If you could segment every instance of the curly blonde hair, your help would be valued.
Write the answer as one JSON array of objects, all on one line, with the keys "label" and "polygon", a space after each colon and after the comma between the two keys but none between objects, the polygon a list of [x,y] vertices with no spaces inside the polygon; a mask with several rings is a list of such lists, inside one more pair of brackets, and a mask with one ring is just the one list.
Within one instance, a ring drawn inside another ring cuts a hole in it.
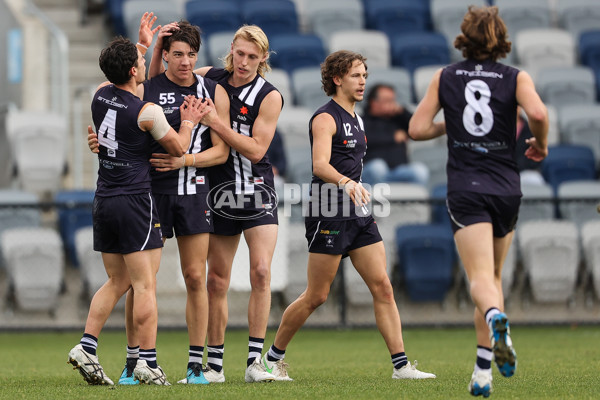
[{"label": "curly blonde hair", "polygon": [[[253,43],[258,46],[263,55],[267,55],[266,61],[261,61],[258,67],[258,74],[264,77],[265,73],[269,72],[271,68],[268,62],[270,52],[269,49],[269,42],[267,36],[261,28],[255,25],[243,25],[238,29],[234,35],[232,42],[233,44],[239,37]],[[224,67],[228,72],[232,73],[234,68],[233,63],[233,56],[230,51],[223,59]]]},{"label": "curly blonde hair", "polygon": [[463,56],[468,59],[474,59],[480,61],[488,59],[496,61],[500,58],[504,58],[511,50],[511,43],[508,39],[507,29],[505,24],[498,14],[498,6],[478,7],[470,6],[461,24],[461,29],[462,33],[457,36],[454,42],[454,47],[462,51]]}]

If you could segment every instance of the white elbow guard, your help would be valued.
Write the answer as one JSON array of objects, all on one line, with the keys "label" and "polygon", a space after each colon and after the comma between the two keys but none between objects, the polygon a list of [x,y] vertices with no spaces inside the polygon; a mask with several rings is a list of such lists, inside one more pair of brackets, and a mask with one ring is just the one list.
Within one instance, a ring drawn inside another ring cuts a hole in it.
[{"label": "white elbow guard", "polygon": [[168,133],[171,128],[164,114],[163,109],[159,106],[155,104],[150,104],[143,109],[138,118],[138,127],[142,122],[149,121],[153,121],[153,128],[149,131],[154,139],[158,141],[164,137]]}]

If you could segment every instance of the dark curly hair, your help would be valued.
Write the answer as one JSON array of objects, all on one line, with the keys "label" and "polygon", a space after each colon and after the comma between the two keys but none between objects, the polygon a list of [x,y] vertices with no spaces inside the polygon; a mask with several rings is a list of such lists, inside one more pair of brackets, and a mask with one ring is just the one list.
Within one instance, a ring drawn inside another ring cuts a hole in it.
[{"label": "dark curly hair", "polygon": [[183,42],[188,44],[192,50],[198,52],[200,48],[201,44],[201,31],[199,27],[191,24],[187,20],[182,20],[178,22],[179,29],[172,31],[172,35],[164,37],[163,42],[163,49],[168,52],[170,49],[171,43],[176,42]]},{"label": "dark curly hair", "polygon": [[507,29],[505,24],[498,14],[498,6],[478,7],[470,6],[465,16],[461,25],[461,29],[462,33],[457,36],[454,42],[454,47],[462,51],[463,56],[468,59],[474,59],[480,61],[488,59],[496,61],[500,58],[504,58],[511,50],[511,43],[508,39]]},{"label": "dark curly hair", "polygon": [[336,86],[333,80],[336,77],[342,77],[347,74],[355,60],[361,61],[367,70],[366,58],[358,53],[346,50],[341,50],[330,54],[321,65],[321,80],[323,87],[323,89],[328,96],[333,96],[336,92]]},{"label": "dark curly hair", "polygon": [[131,77],[130,71],[132,67],[138,67],[138,51],[135,45],[129,39],[119,36],[112,40],[102,51],[99,57],[99,65],[108,80],[112,83],[118,85],[126,83]]}]

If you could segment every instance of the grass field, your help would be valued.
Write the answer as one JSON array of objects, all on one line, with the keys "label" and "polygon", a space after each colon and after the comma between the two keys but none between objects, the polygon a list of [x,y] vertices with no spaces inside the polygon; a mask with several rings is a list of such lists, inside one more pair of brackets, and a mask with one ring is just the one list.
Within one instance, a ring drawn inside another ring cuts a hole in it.
[{"label": "grass field", "polygon": [[[436,399],[472,398],[466,391],[475,358],[474,330],[467,328],[437,329],[405,329],[404,336],[409,360],[418,359],[420,369],[437,374],[437,379],[422,381],[399,381],[391,379],[392,365],[383,341],[376,330],[301,330],[288,349],[286,360],[290,365],[289,372],[294,381],[259,384],[245,384],[243,379],[247,346],[247,331],[233,331],[227,333],[225,359],[226,383],[198,387],[174,384],[177,380],[183,378],[187,361],[187,332],[160,332],[157,345],[159,362],[174,385],[170,387],[108,387],[88,386],[66,361],[68,352],[79,340],[81,332],[63,333],[0,333],[0,399],[7,399],[174,399],[192,398],[211,399]],[[494,392],[491,397],[501,399],[600,399],[600,326],[560,327],[527,327],[515,326],[512,333],[519,362],[517,374],[509,379],[503,378],[494,367]],[[100,360],[107,374],[116,381],[123,367],[125,356],[125,337],[123,332],[105,332],[101,335],[99,350]],[[274,332],[269,331],[267,336],[265,348],[272,343]]]}]

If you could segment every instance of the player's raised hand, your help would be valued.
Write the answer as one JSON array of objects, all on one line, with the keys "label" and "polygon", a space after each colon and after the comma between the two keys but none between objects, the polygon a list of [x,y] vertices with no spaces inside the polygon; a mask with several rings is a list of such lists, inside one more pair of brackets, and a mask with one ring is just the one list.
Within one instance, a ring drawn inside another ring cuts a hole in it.
[{"label": "player's raised hand", "polygon": [[88,125],[88,138],[87,136],[88,141],[88,145],[90,149],[93,153],[99,153],[99,146],[97,134],[93,131],[92,127]]},{"label": "player's raised hand", "polygon": [[534,161],[539,162],[543,160],[548,154],[548,148],[540,146],[537,141],[533,136],[532,138],[526,139],[526,142],[529,146],[525,152],[525,156],[530,159]]},{"label": "player's raised hand", "polygon": [[159,25],[153,29],[152,27],[158,18],[151,12],[145,12],[141,18],[138,36],[138,42],[147,48],[151,45],[154,34],[162,27]]},{"label": "player's raised hand", "polygon": [[163,46],[163,41],[164,37],[171,36],[175,31],[180,29],[178,23],[176,22],[172,22],[163,26],[162,26],[160,30],[158,30],[157,41],[155,45],[155,49],[159,49],[162,50]]}]

